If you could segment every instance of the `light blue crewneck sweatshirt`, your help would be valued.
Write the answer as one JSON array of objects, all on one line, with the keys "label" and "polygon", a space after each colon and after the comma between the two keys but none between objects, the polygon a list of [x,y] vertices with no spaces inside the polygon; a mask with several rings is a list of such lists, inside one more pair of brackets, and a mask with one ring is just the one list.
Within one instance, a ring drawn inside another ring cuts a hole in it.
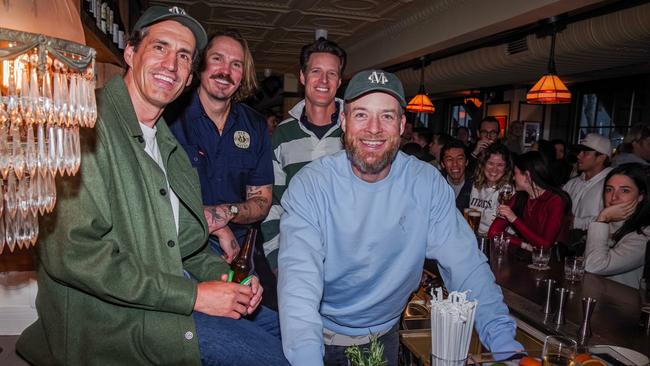
[{"label": "light blue crewneck sweatshirt", "polygon": [[475,326],[483,343],[493,351],[511,351],[524,348],[514,340],[516,324],[508,315],[508,310],[484,256],[478,249],[474,235],[456,208],[453,190],[433,166],[398,152],[387,177],[375,183],[368,183],[355,176],[344,150],[309,163],[294,177],[282,199],[282,205],[285,209],[280,226],[279,278],[278,287],[279,310],[284,353],[292,365],[322,365],[323,347],[323,328],[349,336],[367,335],[388,330],[397,322],[409,296],[418,286],[425,257],[438,260],[441,273],[448,290],[471,290],[470,297],[479,300]]}]

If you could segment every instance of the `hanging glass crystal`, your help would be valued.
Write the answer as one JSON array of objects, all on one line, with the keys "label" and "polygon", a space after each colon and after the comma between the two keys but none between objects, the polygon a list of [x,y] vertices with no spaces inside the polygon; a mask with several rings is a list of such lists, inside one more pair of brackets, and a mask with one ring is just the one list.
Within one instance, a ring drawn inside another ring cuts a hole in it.
[{"label": "hanging glass crystal", "polygon": [[72,42],[41,35],[0,28],[0,254],[6,249],[25,248],[35,244],[39,233],[38,216],[53,211],[56,201],[56,186],[55,179],[57,175],[75,175],[79,169],[80,159],[80,148],[79,127],[93,127],[97,116],[94,65],[95,51],[91,48]]}]

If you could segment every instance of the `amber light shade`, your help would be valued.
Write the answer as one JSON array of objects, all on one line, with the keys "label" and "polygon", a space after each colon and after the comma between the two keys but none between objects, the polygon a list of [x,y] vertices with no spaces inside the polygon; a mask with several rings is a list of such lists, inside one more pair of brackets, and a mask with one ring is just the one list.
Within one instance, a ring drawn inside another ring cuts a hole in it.
[{"label": "amber light shade", "polygon": [[429,97],[425,93],[420,93],[413,97],[410,101],[406,107],[407,111],[415,113],[433,113],[435,110],[435,108]]},{"label": "amber light shade", "polygon": [[547,74],[542,77],[527,93],[526,99],[529,104],[565,104],[571,102],[571,93],[557,75],[551,74]]}]

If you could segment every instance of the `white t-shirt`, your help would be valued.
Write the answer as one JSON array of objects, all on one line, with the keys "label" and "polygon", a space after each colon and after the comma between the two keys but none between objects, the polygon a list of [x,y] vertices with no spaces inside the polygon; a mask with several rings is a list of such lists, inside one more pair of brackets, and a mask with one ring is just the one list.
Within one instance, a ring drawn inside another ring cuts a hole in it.
[{"label": "white t-shirt", "polygon": [[[144,124],[140,123],[141,128],[145,142],[145,151],[157,164],[161,169],[167,179],[167,176],[162,157],[157,143],[156,136],[157,131],[156,127],[152,128],[149,127]],[[167,191],[169,192],[169,196],[177,232],[178,234],[179,224],[179,199],[169,185],[167,180]]]},{"label": "white t-shirt", "polygon": [[494,187],[485,187],[481,189],[478,189],[473,185],[470,198],[469,208],[481,211],[481,219],[478,231],[480,235],[488,232],[490,226],[496,217],[497,206],[499,205],[498,198],[499,191]]}]

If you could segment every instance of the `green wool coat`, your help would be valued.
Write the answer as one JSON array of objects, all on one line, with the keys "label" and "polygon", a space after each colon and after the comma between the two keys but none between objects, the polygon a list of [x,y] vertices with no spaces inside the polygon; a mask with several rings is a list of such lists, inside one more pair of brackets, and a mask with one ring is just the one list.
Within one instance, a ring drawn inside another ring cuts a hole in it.
[{"label": "green wool coat", "polygon": [[157,139],[170,185],[180,200],[179,232],[176,231],[164,173],[144,150],[145,145],[135,112],[123,79],[118,77],[111,80],[97,95],[99,115],[95,129],[83,129],[81,169],[75,178],[58,179],[58,200],[55,211],[43,222],[39,250],[37,310],[39,319],[24,331],[17,343],[17,351],[35,365],[200,365],[200,359],[195,327],[191,316],[196,296],[196,283],[182,275],[185,269],[201,281],[218,279],[227,269],[227,264],[206,245],[208,229],[204,218],[198,177],[186,154],[177,142],[162,119],[157,122]]}]

